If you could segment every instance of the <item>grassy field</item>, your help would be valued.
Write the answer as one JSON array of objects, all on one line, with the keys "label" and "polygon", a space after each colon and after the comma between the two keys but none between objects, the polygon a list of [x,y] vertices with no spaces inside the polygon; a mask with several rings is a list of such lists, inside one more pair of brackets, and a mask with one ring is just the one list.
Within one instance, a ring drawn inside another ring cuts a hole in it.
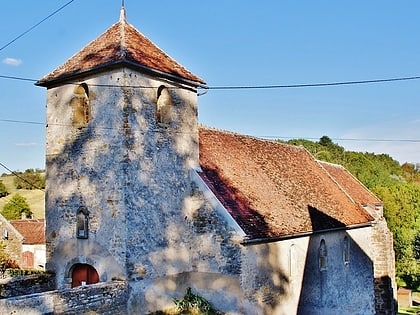
[{"label": "grassy field", "polygon": [[9,193],[8,197],[0,198],[0,211],[3,207],[13,196],[13,195],[17,193],[26,198],[31,210],[34,214],[34,218],[41,219],[45,218],[45,192],[37,189],[33,190],[29,190],[21,189],[18,190],[15,188],[14,181],[15,176],[11,175],[1,176],[0,179],[6,187]]}]

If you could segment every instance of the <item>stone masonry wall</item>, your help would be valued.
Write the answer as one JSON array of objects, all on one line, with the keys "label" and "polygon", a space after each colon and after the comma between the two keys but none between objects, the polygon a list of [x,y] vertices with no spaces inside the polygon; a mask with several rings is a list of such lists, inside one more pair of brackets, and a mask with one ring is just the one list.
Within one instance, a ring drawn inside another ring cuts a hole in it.
[{"label": "stone masonry wall", "polygon": [[36,275],[33,275],[18,277],[4,279],[0,280],[0,299],[5,298],[42,292],[54,290],[55,286],[54,275],[52,274],[40,274]]},{"label": "stone masonry wall", "polygon": [[121,315],[127,314],[126,305],[128,294],[127,284],[120,280],[119,282],[105,283],[81,287],[77,288],[26,295],[4,299],[0,299],[0,309],[3,314],[24,314],[28,315],[49,314],[64,314],[68,315],[85,314]]},{"label": "stone masonry wall", "polygon": [[[7,254],[10,258],[18,263],[20,262],[22,250],[22,240],[23,242],[22,236],[18,234],[11,224],[2,216],[0,216],[0,244],[5,245],[5,250]],[[7,239],[4,235],[4,233],[7,233]]]},{"label": "stone masonry wall", "polygon": [[373,229],[372,238],[372,247],[375,255],[374,264],[375,305],[377,314],[386,315],[396,314],[397,306],[397,294],[396,292],[397,288],[395,280],[395,255],[393,249],[393,238],[387,226],[385,219],[378,219]]}]

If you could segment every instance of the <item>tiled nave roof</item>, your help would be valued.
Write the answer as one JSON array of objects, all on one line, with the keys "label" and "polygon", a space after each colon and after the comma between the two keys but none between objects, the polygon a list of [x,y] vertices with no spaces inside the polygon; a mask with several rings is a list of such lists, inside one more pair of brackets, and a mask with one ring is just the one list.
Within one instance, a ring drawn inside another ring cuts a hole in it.
[{"label": "tiled nave roof", "polygon": [[373,219],[358,202],[355,202],[315,159],[309,152],[302,147],[293,146],[275,141],[269,141],[227,132],[204,128],[200,128],[199,132],[201,177],[250,239],[281,237],[318,231],[369,224]]}]

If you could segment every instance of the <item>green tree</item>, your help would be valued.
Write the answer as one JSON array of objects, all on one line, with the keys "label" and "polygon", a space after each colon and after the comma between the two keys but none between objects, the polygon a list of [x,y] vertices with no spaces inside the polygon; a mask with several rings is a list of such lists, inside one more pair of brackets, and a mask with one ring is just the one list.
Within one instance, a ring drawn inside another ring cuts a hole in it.
[{"label": "green tree", "polygon": [[327,136],[326,137],[325,135],[321,137],[319,141],[319,144],[323,146],[334,146],[334,144],[331,139]]},{"label": "green tree", "polygon": [[414,253],[414,257],[418,260],[420,260],[420,231],[417,231],[417,233],[414,239],[413,246]]},{"label": "green tree", "polygon": [[6,187],[2,181],[0,179],[0,198],[3,197],[7,196],[8,194],[7,188]]},{"label": "green tree", "polygon": [[7,220],[21,219],[23,213],[26,217],[30,217],[32,214],[31,210],[29,205],[24,197],[18,194],[15,194],[8,203],[5,204],[1,213]]},{"label": "green tree", "polygon": [[17,189],[26,189],[30,190],[37,189],[41,189],[45,188],[45,177],[41,171],[36,171],[32,169],[28,169],[23,173],[17,173],[15,179],[15,185]]}]

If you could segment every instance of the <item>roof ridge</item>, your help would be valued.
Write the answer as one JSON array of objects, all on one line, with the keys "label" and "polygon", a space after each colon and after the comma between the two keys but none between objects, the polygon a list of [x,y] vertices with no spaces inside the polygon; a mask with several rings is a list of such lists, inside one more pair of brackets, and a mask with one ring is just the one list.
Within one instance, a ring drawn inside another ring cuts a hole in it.
[{"label": "roof ridge", "polygon": [[[330,178],[339,188],[351,201],[357,205],[358,204],[350,194],[334,177],[322,164],[324,162],[317,159],[315,159],[315,161],[320,167]],[[334,167],[340,166],[341,165],[326,162],[326,164],[328,164]],[[343,170],[345,168],[341,166]]]},{"label": "roof ridge", "polygon": [[343,169],[346,169],[343,165],[335,163],[324,161],[317,159],[316,160],[316,161],[322,164],[330,165],[330,166]]},{"label": "roof ridge", "polygon": [[[332,167],[340,168],[343,170],[359,184],[364,190],[366,192],[379,202],[381,204],[383,204],[383,201],[377,196],[363,183],[345,167],[343,165],[327,162],[319,160],[316,161],[320,164],[324,164],[329,165]],[[328,170],[327,170],[321,165],[326,171],[328,173],[329,173]],[[333,175],[329,175],[332,176],[333,178]],[[345,190],[344,186],[343,189]]]}]

